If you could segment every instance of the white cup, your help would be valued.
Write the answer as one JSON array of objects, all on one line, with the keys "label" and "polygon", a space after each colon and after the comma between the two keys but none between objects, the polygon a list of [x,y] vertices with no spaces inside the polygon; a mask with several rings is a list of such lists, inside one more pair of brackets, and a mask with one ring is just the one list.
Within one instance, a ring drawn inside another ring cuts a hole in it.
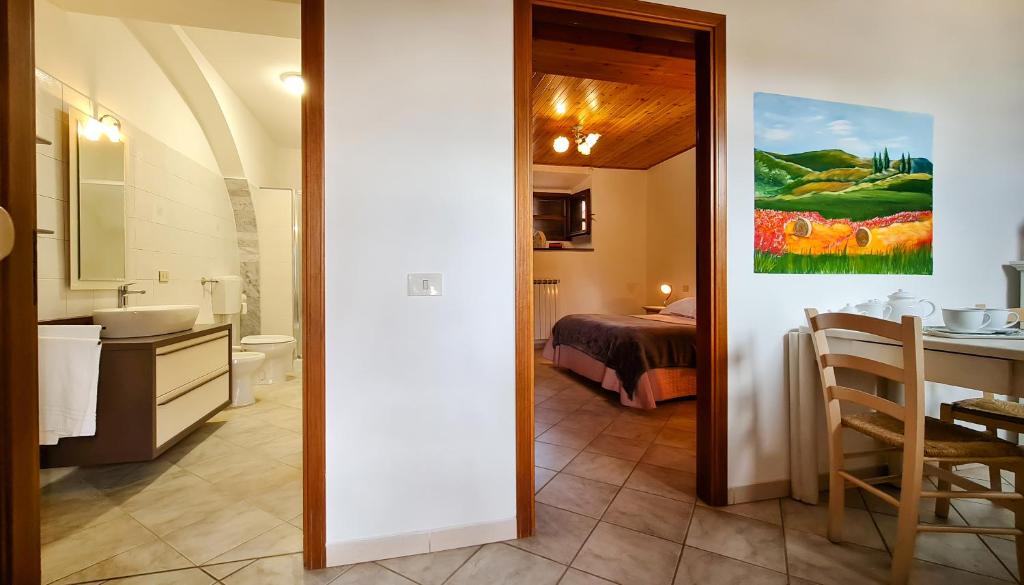
[{"label": "white cup", "polygon": [[873,299],[856,305],[855,309],[862,315],[880,319],[888,319],[891,315],[893,310],[891,306],[877,299]]},{"label": "white cup", "polygon": [[992,322],[992,318],[987,314],[985,309],[973,308],[947,309],[942,310],[945,326],[952,331],[962,333],[978,332],[984,329]]},{"label": "white cup", "polygon": [[996,331],[1009,328],[1017,324],[1020,320],[1020,316],[1015,312],[1008,309],[985,309],[985,313],[989,316],[991,320],[984,328],[987,331]]}]

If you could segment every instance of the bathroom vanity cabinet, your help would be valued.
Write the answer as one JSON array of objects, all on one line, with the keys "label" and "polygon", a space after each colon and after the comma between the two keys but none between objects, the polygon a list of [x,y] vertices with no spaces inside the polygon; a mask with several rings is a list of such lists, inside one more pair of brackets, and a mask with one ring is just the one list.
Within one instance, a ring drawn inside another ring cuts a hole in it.
[{"label": "bathroom vanity cabinet", "polygon": [[41,466],[45,468],[105,464],[152,460],[194,431],[207,420],[230,403],[231,373],[231,325],[196,326],[191,330],[159,336],[102,340],[95,437],[64,437],[55,445],[41,447]]}]

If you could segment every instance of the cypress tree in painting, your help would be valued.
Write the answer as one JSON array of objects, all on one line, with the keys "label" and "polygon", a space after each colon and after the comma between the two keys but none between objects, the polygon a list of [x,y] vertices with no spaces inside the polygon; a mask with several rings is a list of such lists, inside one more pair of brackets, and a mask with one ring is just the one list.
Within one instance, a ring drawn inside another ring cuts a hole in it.
[{"label": "cypress tree in painting", "polygon": [[888,152],[885,146],[883,153],[883,169],[889,169],[891,164],[891,160]]}]

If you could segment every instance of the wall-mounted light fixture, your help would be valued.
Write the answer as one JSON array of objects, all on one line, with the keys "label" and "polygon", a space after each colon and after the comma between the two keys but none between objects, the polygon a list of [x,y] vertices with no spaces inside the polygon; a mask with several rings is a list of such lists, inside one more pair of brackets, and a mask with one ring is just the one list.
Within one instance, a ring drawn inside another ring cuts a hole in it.
[{"label": "wall-mounted light fixture", "polygon": [[280,81],[288,92],[294,95],[303,95],[306,88],[305,82],[300,73],[296,72],[287,72],[280,75]]},{"label": "wall-mounted light fixture", "polygon": [[90,117],[84,125],[79,125],[79,134],[90,141],[98,141],[104,134],[112,142],[119,142],[121,139],[121,124],[119,120],[110,114],[106,114],[97,119]]}]

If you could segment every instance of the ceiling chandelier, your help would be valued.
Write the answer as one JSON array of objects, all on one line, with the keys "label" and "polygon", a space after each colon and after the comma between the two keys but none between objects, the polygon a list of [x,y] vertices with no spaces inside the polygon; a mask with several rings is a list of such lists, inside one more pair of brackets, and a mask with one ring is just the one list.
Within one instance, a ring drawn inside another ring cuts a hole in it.
[{"label": "ceiling chandelier", "polygon": [[[582,125],[578,124],[571,128],[572,138],[576,143],[578,152],[585,156],[589,156],[592,148],[601,136],[600,134],[592,133],[584,135]],[[553,143],[553,148],[555,152],[562,153],[566,152],[571,144],[569,138],[562,136],[558,136]]]}]

